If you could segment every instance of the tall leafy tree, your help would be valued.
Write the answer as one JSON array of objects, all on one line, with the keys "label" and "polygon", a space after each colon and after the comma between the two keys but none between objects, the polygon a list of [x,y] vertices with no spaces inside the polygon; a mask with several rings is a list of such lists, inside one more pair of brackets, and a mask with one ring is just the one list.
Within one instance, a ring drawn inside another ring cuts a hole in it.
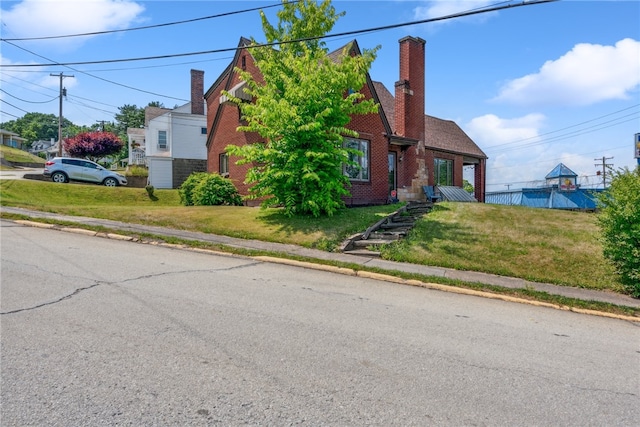
[{"label": "tall leafy tree", "polygon": [[[58,139],[58,118],[55,114],[33,113],[26,113],[23,117],[7,122],[0,124],[1,128],[18,134],[27,140],[27,145],[39,140],[43,140]],[[73,124],[68,120],[63,117],[63,129],[68,130]]]},{"label": "tall leafy tree", "polygon": [[640,298],[640,165],[632,171],[627,168],[612,172],[612,178],[610,186],[600,197],[600,212],[598,216],[598,223],[601,233],[604,255],[614,266],[624,286],[635,297]]},{"label": "tall leafy tree", "polygon": [[375,113],[378,106],[358,92],[365,84],[368,71],[379,47],[351,56],[347,47],[338,60],[331,60],[324,42],[320,38],[329,32],[344,12],[337,13],[330,0],[319,2],[307,0],[292,2],[283,0],[283,9],[277,13],[280,22],[275,26],[270,24],[265,15],[261,14],[264,33],[268,44],[278,44],[277,48],[257,47],[249,48],[265,81],[258,80],[248,72],[236,69],[247,85],[246,90],[256,101],[246,104],[226,93],[240,108],[247,125],[239,127],[239,131],[256,132],[264,139],[264,143],[227,147],[228,154],[239,157],[238,164],[251,164],[245,180],[250,184],[251,197],[264,198],[263,206],[282,205],[288,216],[300,214],[331,215],[345,205],[341,197],[349,194],[349,178],[342,173],[344,163],[356,167],[349,157],[361,153],[343,146],[343,136],[357,137],[357,133],[346,128],[352,114]]},{"label": "tall leafy tree", "polygon": [[108,132],[85,132],[64,140],[64,148],[72,157],[79,157],[88,158],[95,161],[103,157],[113,155],[121,151],[124,144],[115,134]]}]

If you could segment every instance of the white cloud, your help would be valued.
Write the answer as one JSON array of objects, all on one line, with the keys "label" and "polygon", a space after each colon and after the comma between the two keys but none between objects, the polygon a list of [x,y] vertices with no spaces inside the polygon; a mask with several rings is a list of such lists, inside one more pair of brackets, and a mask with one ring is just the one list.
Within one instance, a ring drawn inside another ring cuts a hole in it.
[{"label": "white cloud", "polygon": [[[24,0],[6,10],[2,8],[3,38],[19,38],[53,36],[104,31],[126,28],[136,21],[145,8],[141,4],[128,0]],[[56,43],[61,44],[77,43],[88,38],[82,38],[56,39]]]},{"label": "white cloud", "polygon": [[465,127],[465,129],[472,139],[486,150],[493,146],[504,144],[521,142],[526,143],[535,141],[539,134],[539,130],[545,121],[545,116],[538,113],[533,113],[522,117],[510,119],[501,118],[493,114],[488,114],[472,119]]},{"label": "white cloud", "polygon": [[586,43],[576,45],[572,50],[556,60],[546,62],[537,73],[527,75],[510,81],[502,87],[495,101],[524,106],[533,106],[548,105],[561,106],[572,105],[583,106],[614,99],[628,99],[631,93],[638,90],[640,83],[640,42],[629,38],[618,41],[613,47]]},{"label": "white cloud", "polygon": [[[503,184],[508,183],[514,188],[533,185],[533,182],[539,179],[544,179],[546,165],[536,165],[537,161],[544,159],[547,153],[545,148],[539,144],[540,129],[546,124],[546,118],[543,114],[533,113],[521,117],[506,119],[493,114],[487,114],[473,119],[464,126],[465,130],[469,135],[485,152],[489,158],[487,165],[487,191],[498,191],[506,189]],[[534,165],[525,167],[516,165],[531,164],[533,161]]]}]

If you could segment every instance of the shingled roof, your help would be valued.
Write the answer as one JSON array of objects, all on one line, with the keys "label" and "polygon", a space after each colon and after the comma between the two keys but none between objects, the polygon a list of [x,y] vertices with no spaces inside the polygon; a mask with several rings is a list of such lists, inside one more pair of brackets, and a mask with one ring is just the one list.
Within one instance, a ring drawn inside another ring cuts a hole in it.
[{"label": "shingled roof", "polygon": [[[487,156],[455,122],[441,119],[431,116],[425,114],[425,147],[443,151],[487,159]],[[380,82],[373,81],[373,83],[382,107],[384,113],[391,127],[395,132],[395,99],[389,90]]]}]

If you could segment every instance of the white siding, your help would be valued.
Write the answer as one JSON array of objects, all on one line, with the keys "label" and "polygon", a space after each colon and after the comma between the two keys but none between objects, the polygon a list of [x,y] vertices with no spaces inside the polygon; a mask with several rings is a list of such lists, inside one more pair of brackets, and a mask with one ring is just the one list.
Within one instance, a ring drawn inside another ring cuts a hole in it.
[{"label": "white siding", "polygon": [[173,184],[172,169],[172,158],[147,158],[149,165],[149,181],[152,186],[159,189],[171,189]]},{"label": "white siding", "polygon": [[206,160],[207,156],[206,141],[207,135],[202,133],[202,128],[206,128],[206,116],[186,114],[172,114],[171,129],[171,154],[173,158],[190,159]]},{"label": "white siding", "polygon": [[[145,149],[147,157],[159,155],[170,156],[172,147],[171,142],[172,137],[171,136],[172,133],[170,127],[170,113],[166,113],[149,121],[145,134],[146,138]],[[167,150],[162,150],[158,148],[158,133],[160,130],[167,131]]]}]

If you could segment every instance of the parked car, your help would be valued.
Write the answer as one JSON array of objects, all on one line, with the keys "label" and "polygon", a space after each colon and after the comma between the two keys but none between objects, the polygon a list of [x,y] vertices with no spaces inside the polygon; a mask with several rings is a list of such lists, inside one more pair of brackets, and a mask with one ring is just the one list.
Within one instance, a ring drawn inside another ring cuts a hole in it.
[{"label": "parked car", "polygon": [[44,176],[51,177],[53,182],[62,183],[66,183],[70,181],[76,181],[89,182],[103,185],[113,187],[121,185],[127,185],[127,180],[123,175],[107,169],[92,161],[78,158],[56,157],[46,162],[45,167],[43,172]]}]

